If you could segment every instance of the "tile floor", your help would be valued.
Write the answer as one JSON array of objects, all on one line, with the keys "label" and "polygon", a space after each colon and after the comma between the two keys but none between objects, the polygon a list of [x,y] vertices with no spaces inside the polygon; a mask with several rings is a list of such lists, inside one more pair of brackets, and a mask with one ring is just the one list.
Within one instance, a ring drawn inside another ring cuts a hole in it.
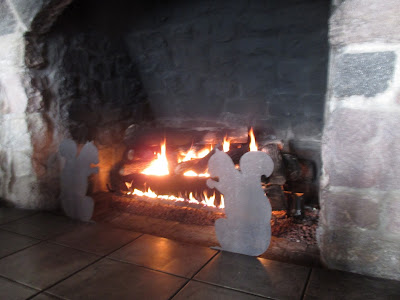
[{"label": "tile floor", "polygon": [[301,299],[400,299],[400,282],[317,268],[312,268],[284,263],[266,259],[216,251],[209,248],[185,244],[162,238],[112,227],[102,224],[76,222],[59,215],[6,208],[0,208],[0,299],[155,299]]}]

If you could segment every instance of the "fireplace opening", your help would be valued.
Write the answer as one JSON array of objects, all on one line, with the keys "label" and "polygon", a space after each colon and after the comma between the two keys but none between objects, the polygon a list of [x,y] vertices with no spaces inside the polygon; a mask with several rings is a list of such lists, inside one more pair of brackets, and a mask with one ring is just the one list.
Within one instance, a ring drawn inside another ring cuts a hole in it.
[{"label": "fireplace opening", "polygon": [[[207,177],[191,178],[180,173],[189,163],[179,162],[178,151],[189,152],[191,147],[199,151],[204,147],[211,151],[216,147],[224,148],[224,141],[230,142],[232,154],[237,159],[249,145],[249,131],[252,127],[260,151],[265,151],[273,158],[276,168],[271,178],[260,180],[275,211],[272,222],[281,226],[274,232],[282,237],[290,228],[299,229],[291,241],[304,241],[315,246],[315,229],[318,218],[318,195],[321,164],[320,153],[326,87],[328,55],[327,24],[329,13],[329,1],[222,1],[137,1],[128,4],[124,1],[102,1],[86,0],[70,2],[50,29],[43,34],[26,36],[38,48],[29,55],[33,90],[30,102],[34,103],[38,93],[46,100],[44,106],[36,109],[44,110],[52,123],[55,139],[71,138],[80,144],[92,140],[99,149],[99,174],[91,178],[89,192],[97,198],[97,216],[107,220],[107,209],[119,208],[122,213],[142,209],[144,215],[155,215],[143,202],[135,208],[125,200],[136,190],[164,195],[163,189],[178,186],[175,197],[184,199],[175,202],[200,211],[212,219],[223,215],[221,196],[208,190],[205,197],[203,190]],[[159,144],[165,142],[167,156],[177,156],[169,159],[170,174],[166,183],[159,182],[150,187],[148,181],[155,181],[154,175],[142,174],[142,166],[162,152]],[[182,185],[196,185],[193,191],[182,189]],[[206,159],[198,158],[199,170]],[[104,194],[111,195],[112,200],[104,201]],[[159,205],[164,205],[167,200],[160,198]],[[174,177],[179,176],[183,178],[180,183]]]}]

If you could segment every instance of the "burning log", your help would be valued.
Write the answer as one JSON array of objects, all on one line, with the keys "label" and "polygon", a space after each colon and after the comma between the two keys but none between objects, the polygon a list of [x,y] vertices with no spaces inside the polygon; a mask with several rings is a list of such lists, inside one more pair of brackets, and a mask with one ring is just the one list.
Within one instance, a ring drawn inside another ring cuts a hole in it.
[{"label": "burning log", "polygon": [[207,171],[208,166],[208,162],[210,158],[215,152],[215,147],[213,150],[208,153],[205,157],[179,163],[175,168],[174,173],[177,175],[181,175],[188,171],[193,171],[197,173],[197,174],[204,173]]},{"label": "burning log", "polygon": [[175,175],[157,176],[141,174],[130,174],[122,177],[123,182],[132,182],[132,188],[143,189],[151,188],[151,190],[160,195],[164,195],[173,194],[177,195],[179,194],[183,194],[187,192],[193,192],[193,195],[202,194],[204,190],[211,194],[215,191],[208,188],[206,184],[207,178],[199,177],[191,177],[189,176]]}]

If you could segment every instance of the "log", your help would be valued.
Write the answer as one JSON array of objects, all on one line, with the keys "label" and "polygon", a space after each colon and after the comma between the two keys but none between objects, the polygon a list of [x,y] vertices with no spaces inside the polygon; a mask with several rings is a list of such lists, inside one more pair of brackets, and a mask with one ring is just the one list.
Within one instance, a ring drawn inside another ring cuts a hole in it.
[{"label": "log", "polygon": [[301,181],[308,182],[312,182],[315,178],[316,173],[314,164],[310,161],[302,159],[300,159],[293,155],[289,154],[282,154],[284,164],[285,168],[285,172],[287,181],[297,182]]},{"label": "log", "polygon": [[177,175],[181,175],[190,170],[195,172],[199,174],[201,173],[205,173],[207,171],[208,167],[208,162],[211,157],[215,152],[215,149],[219,147],[217,146],[204,157],[199,159],[195,159],[188,161],[179,163],[175,168],[173,172]]},{"label": "log", "polygon": [[[150,187],[152,191],[160,195],[175,195],[184,194],[192,191],[194,196],[197,194],[202,195],[204,190],[211,196],[215,190],[208,188],[206,184],[207,178],[199,177],[192,177],[180,175],[171,175],[159,176],[140,174],[128,174],[130,175],[120,177],[122,181],[132,183],[132,189],[135,188],[142,190],[147,190],[148,187]],[[128,190],[125,186],[124,190]]]}]

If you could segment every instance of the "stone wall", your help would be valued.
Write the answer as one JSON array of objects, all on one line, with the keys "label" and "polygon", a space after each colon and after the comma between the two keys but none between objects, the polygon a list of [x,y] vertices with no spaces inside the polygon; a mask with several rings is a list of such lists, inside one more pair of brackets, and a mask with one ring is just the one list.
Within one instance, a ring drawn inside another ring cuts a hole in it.
[{"label": "stone wall", "polygon": [[[25,47],[29,35],[42,34],[70,1],[66,0],[49,1],[43,0],[36,1],[2,0],[0,4],[0,159],[0,197],[8,202],[21,207],[51,209],[57,207],[57,199],[55,199],[58,183],[59,165],[55,155],[57,142],[57,134],[51,114],[44,104],[43,98],[40,93],[35,93],[31,83],[32,79],[26,66],[28,55]],[[39,58],[42,53],[32,38],[29,50]]]},{"label": "stone wall", "polygon": [[330,22],[330,34],[331,50],[328,98],[322,148],[323,170],[320,201],[321,209],[318,237],[322,258],[329,267],[370,275],[400,280],[400,187],[400,158],[398,154],[400,150],[400,21],[400,1],[346,0],[334,10]]},{"label": "stone wall", "polygon": [[131,58],[137,63],[142,81],[157,118],[174,119],[178,117],[192,119],[215,119],[227,122],[238,122],[263,129],[283,140],[287,141],[291,139],[320,141],[321,137],[326,86],[328,54],[327,25],[329,14],[329,1],[293,1],[241,1],[170,1],[166,4],[153,7],[146,7],[133,13],[125,38],[130,50]]}]

